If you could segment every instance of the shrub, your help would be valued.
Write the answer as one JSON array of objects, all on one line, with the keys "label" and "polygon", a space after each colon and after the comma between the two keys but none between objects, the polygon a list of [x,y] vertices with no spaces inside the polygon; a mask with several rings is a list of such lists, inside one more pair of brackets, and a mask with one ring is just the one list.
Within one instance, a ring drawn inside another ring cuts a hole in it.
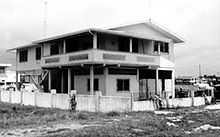
[{"label": "shrub", "polygon": [[112,112],[109,112],[105,115],[113,117],[116,116],[120,116],[120,113],[115,111],[110,111]]}]

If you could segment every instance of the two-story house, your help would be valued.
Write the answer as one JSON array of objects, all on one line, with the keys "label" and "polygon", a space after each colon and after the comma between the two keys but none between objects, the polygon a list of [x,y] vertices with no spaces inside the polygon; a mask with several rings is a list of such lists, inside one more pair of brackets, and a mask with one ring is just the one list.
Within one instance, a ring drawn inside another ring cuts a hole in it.
[{"label": "two-story house", "polygon": [[156,94],[162,97],[167,97],[172,98],[175,96],[174,91],[174,75],[175,71],[174,66],[174,45],[177,43],[183,43],[182,39],[151,22],[144,22],[142,23],[132,24],[109,29],[95,29],[93,28],[43,39],[37,41],[33,41],[31,44],[15,48],[12,50],[16,50],[17,73],[19,73],[29,81],[35,83],[39,88],[42,87],[46,93],[52,89],[56,89],[57,93],[67,93],[71,90],[77,90],[77,94],[94,94],[95,91],[101,91],[102,95],[111,96],[130,96],[130,92],[139,99],[147,99]]}]

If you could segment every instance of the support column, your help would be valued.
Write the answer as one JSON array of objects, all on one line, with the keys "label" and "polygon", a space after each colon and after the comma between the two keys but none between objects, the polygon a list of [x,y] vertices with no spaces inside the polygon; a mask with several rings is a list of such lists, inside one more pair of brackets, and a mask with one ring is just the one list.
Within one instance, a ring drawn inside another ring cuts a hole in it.
[{"label": "support column", "polygon": [[65,92],[63,91],[64,89],[64,73],[62,69],[61,72],[61,93]]},{"label": "support column", "polygon": [[51,91],[51,70],[47,70],[49,71],[48,74],[48,90]]},{"label": "support column", "polygon": [[159,79],[159,71],[157,67],[156,69],[156,73],[155,86],[155,94],[158,94],[158,85],[159,81],[158,83]]},{"label": "support column", "polygon": [[172,70],[172,98],[175,98],[175,70]]},{"label": "support column", "polygon": [[132,52],[132,38],[130,38],[129,41],[129,52],[133,53]]},{"label": "support column", "polygon": [[71,89],[71,70],[72,69],[68,68],[68,93],[70,93]]},{"label": "support column", "polygon": [[140,72],[139,74],[139,68],[137,68],[137,76],[136,77],[137,81],[137,85],[138,89],[137,87],[138,91],[137,90],[138,94],[140,92],[139,83],[139,76]]},{"label": "support column", "polygon": [[97,35],[98,34],[94,33],[93,38],[93,49],[97,49]]},{"label": "support column", "polygon": [[66,53],[66,42],[67,41],[63,40],[63,53]]},{"label": "support column", "polygon": [[158,54],[160,54],[161,50],[160,52],[161,43],[158,43]]},{"label": "support column", "polygon": [[104,68],[104,72],[105,86],[105,94],[103,95],[107,95],[108,85],[108,68],[106,67]]},{"label": "support column", "polygon": [[16,90],[18,90],[18,85],[19,87],[18,82],[18,73],[16,69]]},{"label": "support column", "polygon": [[94,67],[92,64],[90,67],[90,94],[93,95],[94,95]]}]

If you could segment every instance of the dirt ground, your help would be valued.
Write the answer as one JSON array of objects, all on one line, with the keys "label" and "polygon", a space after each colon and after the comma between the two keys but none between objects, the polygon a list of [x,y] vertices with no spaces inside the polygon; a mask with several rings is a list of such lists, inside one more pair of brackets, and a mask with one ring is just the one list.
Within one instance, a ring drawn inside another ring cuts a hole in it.
[{"label": "dirt ground", "polygon": [[6,103],[0,103],[0,136],[5,137],[78,137],[87,136],[98,137],[102,136],[113,137],[119,136],[120,137],[133,137],[138,136],[161,137],[216,137],[220,136],[220,105],[208,106],[209,107],[202,106],[204,107],[177,109],[163,110],[152,112],[138,112],[120,113],[116,112],[102,113],[80,112],[72,112],[56,109],[39,108],[26,106],[5,104]]}]

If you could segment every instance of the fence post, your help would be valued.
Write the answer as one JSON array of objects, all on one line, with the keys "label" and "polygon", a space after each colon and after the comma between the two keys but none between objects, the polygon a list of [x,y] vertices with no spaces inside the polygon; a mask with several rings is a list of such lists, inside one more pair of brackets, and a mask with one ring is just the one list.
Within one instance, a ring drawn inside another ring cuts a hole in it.
[{"label": "fence post", "polygon": [[37,106],[37,92],[34,92],[34,106]]},{"label": "fence post", "polygon": [[9,91],[9,103],[12,103],[12,97],[11,92],[13,92],[9,90],[8,93]]},{"label": "fence post", "polygon": [[192,105],[193,107],[194,105],[194,91],[192,89],[191,93]]},{"label": "fence post", "polygon": [[102,95],[102,92],[100,91],[96,91],[95,94],[96,92],[95,97],[95,111],[97,112],[101,111],[100,108],[100,99]]},{"label": "fence post", "polygon": [[20,90],[20,94],[21,92],[20,97],[20,102],[22,106],[23,103],[23,90]]},{"label": "fence post", "polygon": [[130,107],[130,111],[134,110],[133,109],[133,96],[134,98],[133,93],[132,91],[131,93],[130,96],[131,94],[130,99],[130,103],[131,101]]},{"label": "fence post", "polygon": [[[53,102],[53,96],[56,95],[56,89],[51,89],[50,95],[51,99],[51,108],[53,108],[54,107]],[[54,100],[54,102],[55,102],[55,101]]]}]

